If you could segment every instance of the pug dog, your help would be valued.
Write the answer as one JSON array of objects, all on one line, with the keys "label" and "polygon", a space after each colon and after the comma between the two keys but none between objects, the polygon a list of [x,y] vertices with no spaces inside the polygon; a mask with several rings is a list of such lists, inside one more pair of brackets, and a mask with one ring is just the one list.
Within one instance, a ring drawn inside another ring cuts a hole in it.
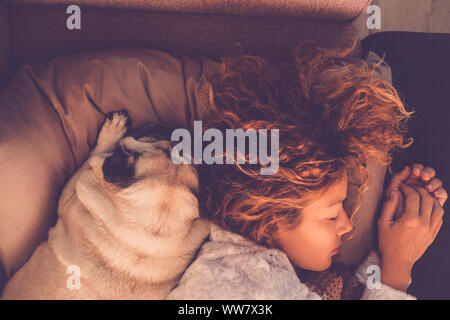
[{"label": "pug dog", "polygon": [[48,240],[39,245],[29,260],[12,277],[7,284],[2,295],[2,299],[164,299],[175,285],[209,233],[209,223],[199,217],[198,198],[198,177],[194,166],[186,164],[176,165],[171,159],[170,129],[162,125],[150,123],[127,135],[129,119],[125,111],[119,111],[108,115],[99,133],[96,146],[86,161],[64,187],[58,205],[58,219],[56,225],[49,230]]}]

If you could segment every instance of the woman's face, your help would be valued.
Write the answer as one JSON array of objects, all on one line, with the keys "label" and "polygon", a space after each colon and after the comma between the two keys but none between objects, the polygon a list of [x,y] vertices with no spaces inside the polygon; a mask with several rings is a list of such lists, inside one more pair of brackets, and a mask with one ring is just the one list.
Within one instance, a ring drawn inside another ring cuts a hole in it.
[{"label": "woman's face", "polygon": [[294,230],[289,230],[281,226],[276,238],[276,242],[281,249],[286,253],[292,263],[306,270],[321,271],[328,269],[331,265],[333,256],[337,254],[337,250],[341,243],[341,236],[351,231],[353,227],[344,210],[342,204],[347,195],[347,174],[344,172],[343,176],[338,182],[334,184],[318,199],[312,202],[303,209],[301,221]]}]

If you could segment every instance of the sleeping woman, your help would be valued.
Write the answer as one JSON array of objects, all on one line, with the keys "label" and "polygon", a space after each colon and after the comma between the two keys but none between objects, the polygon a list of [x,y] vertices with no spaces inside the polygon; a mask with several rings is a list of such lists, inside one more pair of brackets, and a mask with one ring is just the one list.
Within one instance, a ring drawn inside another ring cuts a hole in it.
[{"label": "sleeping woman", "polygon": [[[262,164],[237,163],[234,149],[235,164],[203,165],[199,167],[200,199],[204,216],[212,220],[210,238],[201,248],[196,258],[169,295],[168,299],[320,299],[295,272],[296,268],[314,271],[329,269],[342,243],[342,237],[352,232],[354,214],[359,206],[347,214],[342,205],[347,196],[348,168],[358,169],[364,178],[359,191],[359,203],[368,181],[367,163],[371,158],[389,167],[395,150],[408,147],[413,140],[406,141],[407,123],[412,113],[406,110],[396,91],[388,81],[374,77],[375,70],[382,62],[372,65],[349,54],[353,48],[342,50],[318,48],[313,42],[304,42],[294,50],[292,61],[275,64],[257,56],[243,55],[223,58],[220,73],[209,83],[209,103],[211,109],[202,116],[203,129],[216,128],[225,134],[226,129],[279,129],[279,169],[274,175],[260,175]],[[415,164],[394,175],[385,196],[378,223],[378,248],[370,253],[354,275],[365,287],[361,299],[415,299],[405,292],[411,282],[412,267],[434,240],[442,225],[443,207],[448,195],[434,169]],[[380,271],[374,281],[368,282],[369,270]]]}]

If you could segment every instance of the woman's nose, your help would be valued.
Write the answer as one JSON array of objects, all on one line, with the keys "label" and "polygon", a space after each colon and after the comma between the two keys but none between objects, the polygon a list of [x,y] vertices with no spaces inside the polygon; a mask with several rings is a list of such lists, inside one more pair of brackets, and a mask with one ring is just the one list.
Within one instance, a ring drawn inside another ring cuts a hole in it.
[{"label": "woman's nose", "polygon": [[352,231],[352,230],[354,226],[348,217],[345,211],[343,210],[342,216],[344,217],[341,220],[341,224],[339,228],[339,236],[341,236]]}]

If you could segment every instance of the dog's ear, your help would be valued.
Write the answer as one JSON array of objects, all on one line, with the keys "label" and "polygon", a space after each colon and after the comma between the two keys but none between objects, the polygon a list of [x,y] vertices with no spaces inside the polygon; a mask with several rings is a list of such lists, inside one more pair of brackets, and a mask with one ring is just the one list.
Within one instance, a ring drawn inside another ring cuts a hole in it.
[{"label": "dog's ear", "polygon": [[130,132],[131,137],[132,136],[137,140],[143,137],[150,137],[154,138],[158,140],[171,140],[171,135],[174,129],[167,125],[161,122],[155,122],[151,121]]}]

